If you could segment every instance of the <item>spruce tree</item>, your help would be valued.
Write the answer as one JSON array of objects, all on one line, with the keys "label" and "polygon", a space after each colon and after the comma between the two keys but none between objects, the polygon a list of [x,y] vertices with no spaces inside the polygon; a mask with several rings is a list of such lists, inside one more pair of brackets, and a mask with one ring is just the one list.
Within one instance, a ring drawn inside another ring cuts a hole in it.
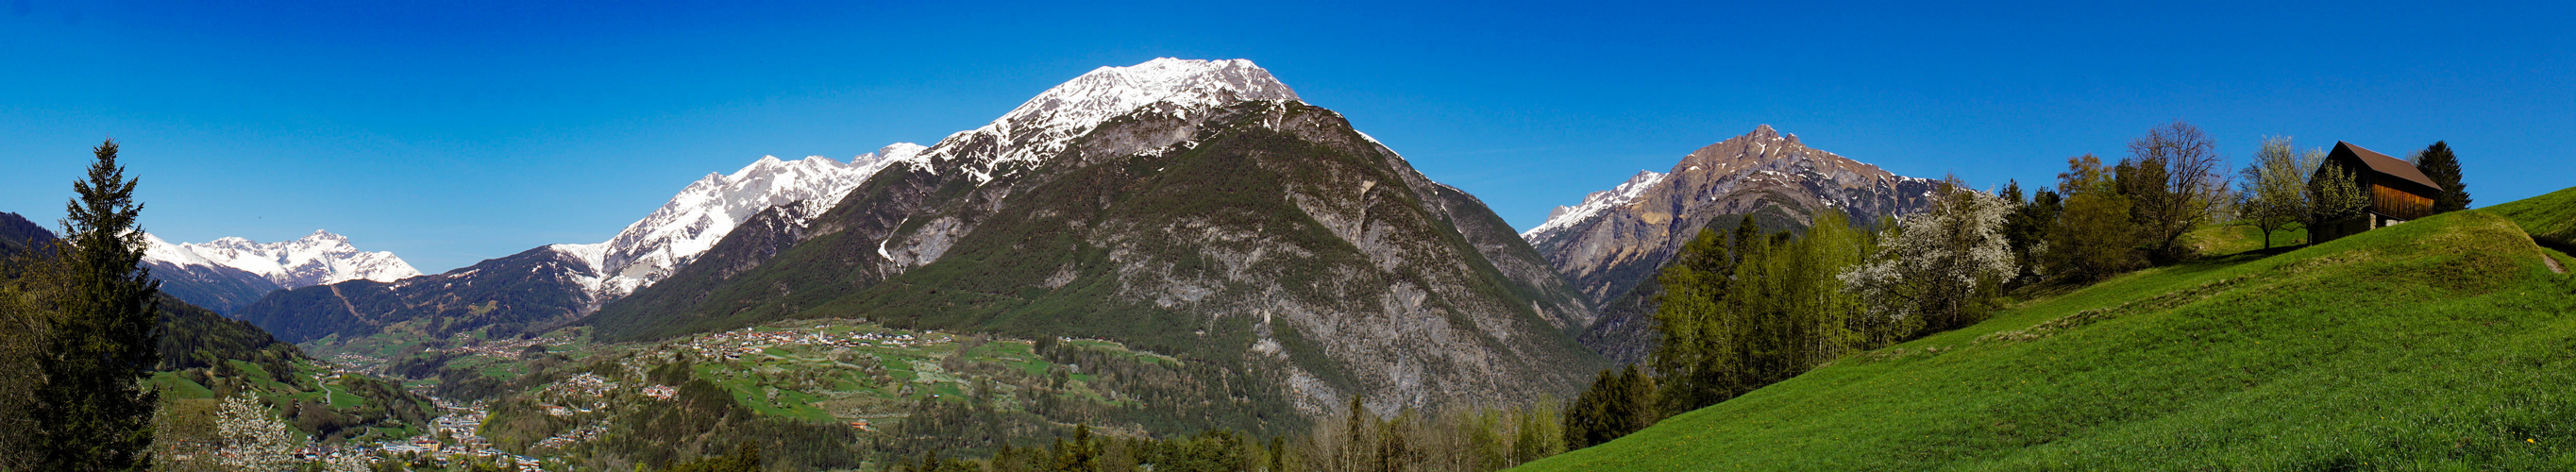
[{"label": "spruce tree", "polygon": [[2432,212],[2436,214],[2467,209],[2472,202],[2470,195],[2462,182],[2462,170],[2457,159],[2444,141],[2438,141],[2422,151],[2418,156],[2416,165],[2420,171],[2440,186],[2440,193],[2433,203]]},{"label": "spruce tree", "polygon": [[67,217],[61,221],[69,246],[67,299],[51,323],[52,338],[40,363],[47,383],[37,389],[36,418],[43,427],[38,445],[44,454],[42,470],[74,471],[150,470],[151,419],[156,402],[155,394],[138,383],[158,359],[155,295],[159,284],[140,263],[145,248],[142,231],[135,224],[142,205],[133,199],[136,181],[124,177],[114,140],[108,140],[94,149],[95,158],[84,180],[73,183],[78,196],[67,204]]}]

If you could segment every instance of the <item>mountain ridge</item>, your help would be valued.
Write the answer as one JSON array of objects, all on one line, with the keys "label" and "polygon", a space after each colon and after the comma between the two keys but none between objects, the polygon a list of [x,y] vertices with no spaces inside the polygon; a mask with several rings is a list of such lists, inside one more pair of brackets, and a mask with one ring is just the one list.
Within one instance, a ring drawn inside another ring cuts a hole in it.
[{"label": "mountain ridge", "polygon": [[564,325],[596,310],[602,305],[660,281],[713,247],[716,241],[758,215],[771,214],[793,226],[815,214],[869,176],[888,166],[918,159],[919,145],[898,142],[846,162],[819,156],[790,161],[766,155],[730,174],[712,172],[687,186],[647,216],[632,223],[606,242],[579,244],[551,244],[437,274],[391,281],[351,280],[334,284],[276,290],[242,305],[236,316],[256,323],[290,341],[299,343],[339,335],[344,338],[371,334],[391,324],[420,319],[431,333],[442,335],[487,328],[486,335],[525,335]]},{"label": "mountain ridge", "polygon": [[[1590,322],[1590,307],[1479,200],[1429,179],[1332,111],[1288,99],[1243,100],[1220,107],[1166,101],[1062,100],[1054,89],[989,125],[942,140],[919,166],[889,167],[802,230],[787,248],[748,252],[764,256],[701,260],[666,282],[604,307],[587,321],[602,341],[647,340],[788,318],[864,316],[899,326],[934,326],[1022,335],[1101,337],[1199,362],[1271,373],[1274,387],[1292,392],[1297,414],[1321,414],[1357,394],[1381,410],[1518,398],[1532,391],[1567,392],[1600,363],[1566,334]],[[1093,103],[1128,110],[1097,122],[1074,120],[1067,129],[1029,130],[1010,122],[1029,116],[1103,116],[1107,113],[1020,113],[1061,103]],[[1213,85],[1285,93],[1285,85],[1230,83],[1231,78],[1269,76],[1239,70],[1247,61],[1202,61]],[[1063,151],[1047,156],[1027,149],[1060,145]],[[1181,102],[1222,94],[1190,93]],[[717,247],[745,246],[731,236]],[[1095,81],[1080,77],[1060,89]]]},{"label": "mountain ridge", "polygon": [[1558,207],[1548,220],[1520,234],[1603,312],[1600,320],[1583,334],[1584,341],[1617,361],[1632,362],[1642,358],[1653,344],[1654,275],[1702,228],[1731,228],[1749,215],[1766,230],[1802,229],[1822,211],[1840,211],[1863,223],[1920,209],[1936,181],[1897,175],[1869,164],[1807,146],[1794,134],[1780,133],[1768,125],[1759,125],[1753,131],[1695,149],[1665,172],[1642,171],[1612,189],[1589,194],[1577,205]]},{"label": "mountain ridge", "polygon": [[549,245],[554,249],[585,261],[598,272],[582,281],[594,298],[603,302],[623,296],[669,276],[671,272],[693,260],[753,215],[779,205],[811,205],[791,214],[808,216],[821,213],[823,207],[841,199],[849,190],[887,166],[915,160],[924,147],[910,143],[894,143],[845,163],[816,155],[790,162],[767,156],[731,174],[712,173],[693,182],[652,213],[631,224],[610,240],[598,243]]}]

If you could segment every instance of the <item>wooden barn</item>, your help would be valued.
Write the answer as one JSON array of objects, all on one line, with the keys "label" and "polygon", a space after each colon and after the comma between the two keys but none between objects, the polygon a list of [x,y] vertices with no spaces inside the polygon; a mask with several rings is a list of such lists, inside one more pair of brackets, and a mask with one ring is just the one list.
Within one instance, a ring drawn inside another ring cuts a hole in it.
[{"label": "wooden barn", "polygon": [[2311,179],[2330,178],[2327,170],[2339,167],[2352,172],[2356,185],[2371,197],[2364,216],[2338,221],[2315,222],[2310,231],[2311,241],[2319,243],[2380,227],[2384,227],[2431,215],[2434,200],[2440,193],[2440,187],[2411,163],[2339,140]]}]

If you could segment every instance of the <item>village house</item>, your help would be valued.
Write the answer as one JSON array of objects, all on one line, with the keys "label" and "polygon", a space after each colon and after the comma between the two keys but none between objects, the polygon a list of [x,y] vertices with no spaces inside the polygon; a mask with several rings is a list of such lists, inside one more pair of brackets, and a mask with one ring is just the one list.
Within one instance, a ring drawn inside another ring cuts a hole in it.
[{"label": "village house", "polygon": [[2339,140],[2313,175],[2312,179],[2348,177],[2329,175],[2331,169],[2342,169],[2369,198],[2369,203],[2363,215],[2338,221],[2320,221],[2310,224],[2311,242],[2321,243],[2376,228],[2384,227],[2431,215],[2434,199],[2441,193],[2440,186],[2409,162]]}]

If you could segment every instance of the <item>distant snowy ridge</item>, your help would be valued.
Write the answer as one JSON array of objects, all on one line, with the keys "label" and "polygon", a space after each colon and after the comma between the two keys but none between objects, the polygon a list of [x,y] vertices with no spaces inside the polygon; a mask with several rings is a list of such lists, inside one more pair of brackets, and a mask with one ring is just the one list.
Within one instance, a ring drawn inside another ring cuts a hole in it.
[{"label": "distant snowy ridge", "polygon": [[418,270],[390,252],[366,252],[357,250],[346,237],[318,229],[313,233],[297,240],[268,243],[257,243],[240,237],[227,237],[204,243],[172,243],[147,233],[146,261],[166,263],[179,266],[218,266],[231,268],[257,275],[285,288],[294,288],[362,279],[389,282],[422,274]]},{"label": "distant snowy ridge", "polygon": [[976,129],[955,133],[934,144],[923,162],[966,158],[981,161],[966,168],[980,182],[990,180],[998,165],[1008,162],[1030,162],[1060,153],[1072,140],[1087,133],[1106,120],[1150,107],[1186,119],[1190,114],[1249,100],[1299,100],[1295,92],[1249,60],[1193,60],[1158,58],[1134,66],[1098,68],[1041,93],[1000,118]]},{"label": "distant snowy ridge", "polygon": [[1610,190],[1593,192],[1577,205],[1556,207],[1544,223],[1520,234],[1526,240],[1535,241],[1552,232],[1563,230],[1588,219],[1606,209],[1628,205],[1663,181],[1666,174],[1650,171],[1641,171],[1629,179]]},{"label": "distant snowy ridge", "polygon": [[588,264],[591,273],[574,275],[596,302],[621,297],[665,278],[709,249],[743,222],[769,207],[794,204],[804,206],[793,214],[805,219],[821,213],[880,170],[896,163],[916,161],[925,147],[911,143],[896,143],[845,162],[817,155],[789,162],[768,155],[732,174],[711,173],[687,186],[659,209],[630,225],[609,241],[589,244],[557,244],[549,247]]}]

